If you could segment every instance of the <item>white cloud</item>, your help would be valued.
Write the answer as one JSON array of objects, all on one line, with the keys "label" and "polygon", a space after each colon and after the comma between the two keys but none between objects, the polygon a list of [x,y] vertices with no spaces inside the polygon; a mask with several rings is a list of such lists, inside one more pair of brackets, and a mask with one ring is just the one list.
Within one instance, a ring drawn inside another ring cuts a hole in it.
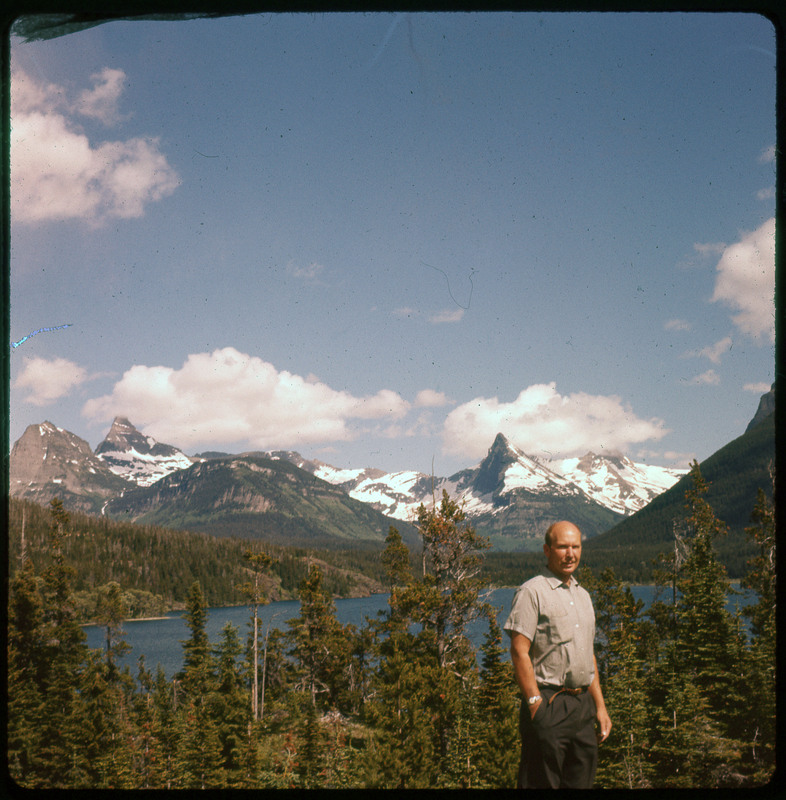
[{"label": "white cloud", "polygon": [[760,163],[774,163],[776,155],[776,150],[775,145],[770,145],[764,149],[760,155],[759,160]]},{"label": "white cloud", "polygon": [[743,390],[749,392],[757,394],[763,394],[769,392],[771,388],[771,384],[764,382],[759,382],[757,383],[748,383],[743,386]]},{"label": "white cloud", "polygon": [[687,381],[689,385],[720,385],[720,377],[713,368]]},{"label": "white cloud", "polygon": [[444,393],[429,389],[426,389],[419,392],[418,393],[415,400],[415,407],[440,407],[449,404],[450,401]]},{"label": "white cloud", "polygon": [[75,363],[63,358],[48,359],[34,357],[25,359],[23,367],[14,383],[14,387],[30,390],[24,401],[37,406],[47,405],[67,395],[74,389],[88,379],[87,371]]},{"label": "white cloud", "polygon": [[392,420],[402,418],[409,411],[410,405],[393,391],[383,390],[371,396],[356,397],[344,391],[337,391],[323,383],[278,370],[270,363],[228,347],[211,352],[189,355],[180,369],[136,365],[127,370],[110,394],[88,401],[83,408],[83,416],[96,421],[107,421],[118,415],[129,416],[141,425],[148,434],[183,448],[240,443],[259,449],[295,448],[302,445],[352,440],[362,433],[360,420]]},{"label": "white cloud", "polygon": [[770,200],[775,198],[775,186],[770,186],[762,189],[757,192],[756,196],[758,200]]},{"label": "white cloud", "polygon": [[126,76],[122,70],[107,67],[91,77],[95,84],[93,88],[80,92],[76,107],[79,113],[85,116],[96,119],[108,126],[116,124],[122,119],[119,110],[119,100],[123,90],[123,84]]},{"label": "white cloud", "polygon": [[702,256],[707,256],[720,255],[726,247],[726,244],[722,242],[717,242],[715,243],[694,243],[694,250]]},{"label": "white cloud", "polygon": [[678,319],[667,320],[664,324],[664,330],[681,331],[689,331],[693,328],[690,323],[684,320]]},{"label": "white cloud", "polygon": [[696,350],[692,350],[685,353],[683,357],[703,357],[708,358],[713,364],[720,364],[721,356],[730,350],[732,346],[732,340],[730,336],[727,336],[712,345]]},{"label": "white cloud", "polygon": [[740,241],[727,247],[724,251],[717,265],[717,277],[712,302],[721,302],[738,312],[732,316],[732,320],[739,330],[757,340],[766,335],[771,341],[775,341],[774,312],[775,264],[775,217],[769,219],[756,230],[743,236]]},{"label": "white cloud", "polygon": [[310,284],[319,284],[321,276],[324,270],[324,265],[314,262],[304,267],[298,265],[292,260],[286,265],[286,270],[288,274],[298,279]]},{"label": "white cloud", "polygon": [[631,444],[659,439],[668,433],[662,420],[654,418],[647,420],[638,418],[629,406],[616,396],[600,396],[583,393],[561,396],[553,383],[529,386],[512,403],[500,403],[497,398],[477,398],[454,409],[446,418],[443,430],[444,449],[448,452],[474,458],[482,458],[497,433],[502,432],[515,445],[533,455],[545,453],[563,457],[582,454],[588,451],[613,450],[626,451]]},{"label": "white cloud", "polygon": [[91,90],[83,93],[78,102],[69,104],[65,89],[54,84],[40,85],[17,69],[12,78],[11,131],[11,209],[13,222],[36,223],[55,220],[82,219],[94,225],[102,224],[111,218],[130,218],[142,216],[146,205],[172,193],[178,185],[178,177],[159,149],[158,139],[130,138],[124,141],[92,142],[74,119],[80,113],[106,122],[118,120],[117,103],[122,81],[120,70],[107,70],[94,77],[99,83]]},{"label": "white cloud", "polygon": [[434,324],[455,323],[461,321],[464,315],[465,310],[461,308],[456,309],[444,310],[433,315],[429,319],[430,322]]}]

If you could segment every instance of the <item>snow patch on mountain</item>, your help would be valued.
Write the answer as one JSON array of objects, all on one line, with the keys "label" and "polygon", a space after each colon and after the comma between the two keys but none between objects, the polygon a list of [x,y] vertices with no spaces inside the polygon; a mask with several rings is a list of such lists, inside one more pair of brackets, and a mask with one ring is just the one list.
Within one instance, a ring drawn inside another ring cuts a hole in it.
[{"label": "snow patch on mountain", "polygon": [[126,418],[116,417],[107,436],[98,446],[95,451],[96,456],[104,462],[114,474],[141,487],[150,486],[166,475],[190,467],[194,461],[174,446],[159,443],[153,437],[142,435]]},{"label": "snow patch on mountain", "polygon": [[589,452],[580,458],[571,458],[548,462],[549,466],[602,505],[621,514],[630,515],[638,511],[677,482],[689,470],[668,468],[632,462],[629,458],[617,453],[600,456]]}]

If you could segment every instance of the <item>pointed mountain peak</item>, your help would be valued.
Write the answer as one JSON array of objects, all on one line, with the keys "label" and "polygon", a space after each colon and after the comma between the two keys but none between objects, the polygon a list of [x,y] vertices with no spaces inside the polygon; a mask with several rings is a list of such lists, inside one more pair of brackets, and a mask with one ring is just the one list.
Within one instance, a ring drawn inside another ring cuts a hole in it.
[{"label": "pointed mountain peak", "polygon": [[486,494],[501,490],[504,486],[506,474],[510,466],[517,463],[532,462],[530,458],[513,446],[502,433],[498,433],[484,460],[480,464],[477,469],[477,473],[473,481],[473,488],[481,494]]},{"label": "pointed mountain peak", "polygon": [[114,421],[106,437],[96,448],[95,454],[105,462],[114,473],[141,486],[147,486],[169,473],[191,466],[192,460],[178,449],[170,445],[157,442],[154,438],[143,434],[125,417],[117,416]]}]

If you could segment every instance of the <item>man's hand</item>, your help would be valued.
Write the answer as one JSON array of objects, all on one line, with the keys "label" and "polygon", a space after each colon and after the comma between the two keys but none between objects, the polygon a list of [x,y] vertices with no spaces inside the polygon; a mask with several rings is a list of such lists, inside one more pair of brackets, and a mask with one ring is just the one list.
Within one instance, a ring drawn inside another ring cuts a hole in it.
[{"label": "man's hand", "polygon": [[544,702],[542,698],[535,703],[529,706],[529,710],[531,715],[531,719],[534,719],[534,717],[542,703]]},{"label": "man's hand", "polygon": [[612,723],[605,707],[598,711],[596,717],[598,724],[597,739],[599,744],[605,741],[608,737],[612,727]]}]

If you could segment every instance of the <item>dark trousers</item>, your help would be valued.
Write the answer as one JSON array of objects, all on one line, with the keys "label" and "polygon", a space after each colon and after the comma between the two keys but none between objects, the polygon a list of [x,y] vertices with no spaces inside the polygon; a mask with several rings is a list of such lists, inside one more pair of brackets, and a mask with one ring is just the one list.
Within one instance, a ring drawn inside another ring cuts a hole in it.
[{"label": "dark trousers", "polygon": [[520,728],[522,744],[521,757],[518,778],[518,788],[591,788],[595,777],[598,750],[595,728],[595,704],[588,691],[576,696],[546,688],[540,691],[543,700],[533,719],[526,699],[521,703]]}]

